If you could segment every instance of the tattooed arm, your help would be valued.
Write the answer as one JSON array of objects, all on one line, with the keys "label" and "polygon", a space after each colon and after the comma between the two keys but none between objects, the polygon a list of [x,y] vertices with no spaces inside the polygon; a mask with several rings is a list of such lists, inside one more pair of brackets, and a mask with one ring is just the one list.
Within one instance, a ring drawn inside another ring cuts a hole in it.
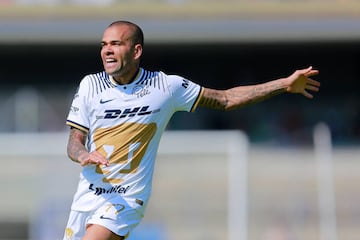
[{"label": "tattooed arm", "polygon": [[83,166],[90,164],[101,164],[108,165],[108,161],[99,153],[95,151],[90,153],[87,150],[85,146],[87,134],[84,132],[80,130],[75,128],[71,128],[67,147],[67,153],[69,157],[72,161],[80,163],[82,167]]},{"label": "tattooed arm", "polygon": [[261,84],[246,86],[241,86],[225,90],[218,90],[205,88],[201,100],[200,98],[199,106],[222,110],[233,110],[251,104],[262,101],[275,95],[286,92],[293,93],[299,93],[308,98],[314,97],[308,92],[308,90],[316,92],[319,91],[320,83],[309,78],[310,77],[318,74],[318,70],[313,70],[311,66],[310,68],[295,71],[293,74],[286,78],[283,78],[271,81]]}]

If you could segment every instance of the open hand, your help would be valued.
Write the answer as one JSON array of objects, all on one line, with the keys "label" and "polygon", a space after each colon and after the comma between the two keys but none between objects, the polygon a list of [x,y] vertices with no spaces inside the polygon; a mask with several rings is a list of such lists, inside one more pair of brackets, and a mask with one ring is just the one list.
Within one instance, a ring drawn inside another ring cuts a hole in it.
[{"label": "open hand", "polygon": [[102,155],[99,152],[95,151],[90,153],[85,153],[80,156],[79,159],[81,166],[85,166],[89,164],[103,165],[108,166],[109,164],[108,160]]},{"label": "open hand", "polygon": [[310,99],[314,96],[307,91],[309,90],[315,92],[319,92],[320,82],[314,80],[309,77],[314,76],[318,74],[320,72],[317,70],[313,70],[312,67],[308,67],[310,68],[295,71],[293,74],[288,77],[288,79],[290,83],[289,87],[287,88],[287,92],[294,93],[299,93]]}]

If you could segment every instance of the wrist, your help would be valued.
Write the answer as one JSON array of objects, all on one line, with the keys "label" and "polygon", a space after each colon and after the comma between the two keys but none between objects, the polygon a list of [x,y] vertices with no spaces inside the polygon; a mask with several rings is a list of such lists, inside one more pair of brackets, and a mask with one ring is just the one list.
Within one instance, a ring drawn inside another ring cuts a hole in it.
[{"label": "wrist", "polygon": [[281,81],[281,88],[283,91],[284,92],[290,92],[291,88],[291,79],[287,77],[288,78],[282,78]]},{"label": "wrist", "polygon": [[80,153],[76,159],[75,158],[75,162],[77,162],[81,164],[82,166],[82,163],[88,159],[88,154],[89,156],[88,152],[84,151],[85,152]]}]

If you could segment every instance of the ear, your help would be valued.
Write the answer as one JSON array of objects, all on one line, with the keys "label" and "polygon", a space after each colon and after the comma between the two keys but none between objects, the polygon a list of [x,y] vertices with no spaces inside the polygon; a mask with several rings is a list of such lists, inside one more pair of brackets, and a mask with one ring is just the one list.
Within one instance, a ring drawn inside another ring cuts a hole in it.
[{"label": "ear", "polygon": [[136,44],[134,47],[134,58],[135,60],[139,60],[141,58],[142,54],[142,49],[143,49],[141,45],[142,44]]}]

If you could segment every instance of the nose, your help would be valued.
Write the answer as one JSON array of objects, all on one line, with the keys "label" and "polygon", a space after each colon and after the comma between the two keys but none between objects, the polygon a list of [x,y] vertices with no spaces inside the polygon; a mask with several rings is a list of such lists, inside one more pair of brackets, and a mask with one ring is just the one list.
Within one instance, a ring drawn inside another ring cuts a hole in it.
[{"label": "nose", "polygon": [[106,45],[102,47],[102,51],[105,55],[109,55],[113,53],[113,50],[111,46],[110,45]]}]

